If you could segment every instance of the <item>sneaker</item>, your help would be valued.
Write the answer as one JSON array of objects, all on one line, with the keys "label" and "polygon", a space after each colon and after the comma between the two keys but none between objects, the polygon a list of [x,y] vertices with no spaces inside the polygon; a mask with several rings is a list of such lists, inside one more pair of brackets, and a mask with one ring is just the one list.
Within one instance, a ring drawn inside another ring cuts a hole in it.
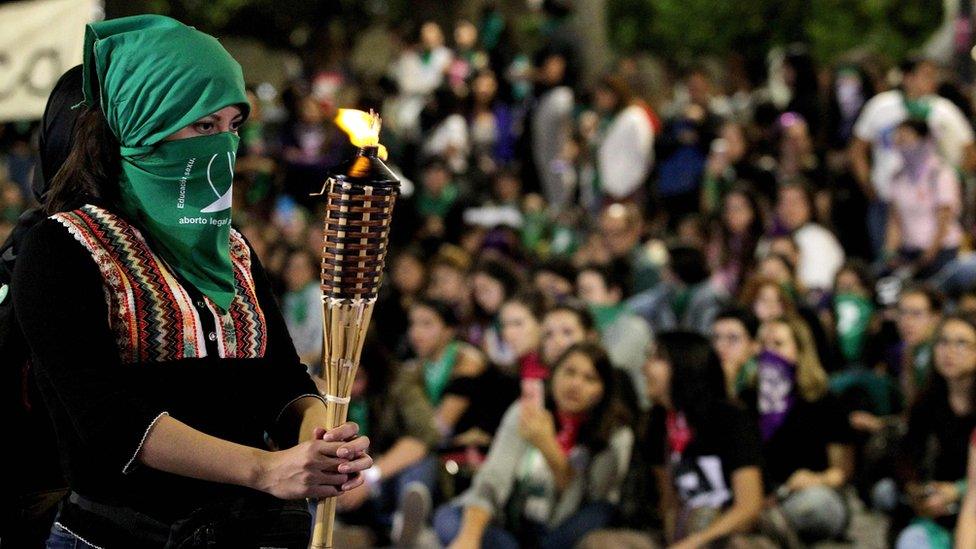
[{"label": "sneaker", "polygon": [[391,540],[396,547],[415,547],[419,537],[425,528],[432,509],[432,499],[428,489],[422,482],[411,482],[406,486],[397,511],[394,518],[391,536]]}]

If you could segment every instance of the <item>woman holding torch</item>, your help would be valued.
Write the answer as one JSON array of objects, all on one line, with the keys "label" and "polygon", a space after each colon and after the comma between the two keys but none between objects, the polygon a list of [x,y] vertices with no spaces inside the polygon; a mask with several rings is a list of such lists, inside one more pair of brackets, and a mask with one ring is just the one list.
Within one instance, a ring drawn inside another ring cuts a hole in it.
[{"label": "woman holding torch", "polygon": [[360,472],[370,466],[366,437],[357,437],[354,423],[329,430],[326,407],[296,353],[260,262],[242,236],[231,227],[231,184],[238,139],[236,130],[249,113],[241,68],[214,38],[163,16],[136,16],[90,24],[86,34],[84,60],[84,104],[70,155],[54,181],[47,204],[49,218],[33,229],[21,251],[12,285],[17,314],[29,346],[39,385],[52,415],[71,492],[63,502],[47,547],[308,547],[310,517],[303,498],[328,498],[361,485]]}]

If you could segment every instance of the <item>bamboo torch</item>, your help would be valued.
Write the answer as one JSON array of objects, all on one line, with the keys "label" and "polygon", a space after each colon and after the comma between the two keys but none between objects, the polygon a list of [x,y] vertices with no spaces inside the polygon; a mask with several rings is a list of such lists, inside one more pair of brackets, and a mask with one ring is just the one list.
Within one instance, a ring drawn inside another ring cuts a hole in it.
[{"label": "bamboo torch", "polygon": [[[358,368],[364,340],[376,300],[386,253],[392,212],[401,183],[383,162],[386,153],[378,139],[381,121],[376,113],[340,108],[336,123],[349,134],[354,145],[360,148],[356,156],[336,169],[316,195],[324,196],[327,204],[324,223],[321,272],[324,344],[323,349],[323,374],[327,389],[326,399],[328,428],[335,428],[346,420],[352,385]],[[332,548],[336,505],[335,497],[318,501],[312,544],[313,549]]]}]

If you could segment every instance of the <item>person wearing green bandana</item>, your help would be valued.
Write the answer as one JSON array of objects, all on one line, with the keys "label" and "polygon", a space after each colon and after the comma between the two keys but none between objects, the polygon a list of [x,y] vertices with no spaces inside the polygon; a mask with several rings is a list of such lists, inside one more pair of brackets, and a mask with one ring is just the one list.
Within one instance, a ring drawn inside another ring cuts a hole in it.
[{"label": "person wearing green bandana", "polygon": [[648,409],[651,403],[645,392],[645,381],[642,368],[646,351],[652,340],[652,332],[645,320],[629,311],[622,300],[628,278],[625,267],[618,261],[609,265],[588,265],[581,268],[577,277],[577,295],[588,307],[593,317],[603,345],[606,349],[613,365],[627,373],[640,400],[641,409]]},{"label": "person wearing green bandana", "polygon": [[242,69],[216,39],[166,16],[142,15],[92,23],[87,27],[84,45],[82,104],[70,154],[52,184],[44,207],[50,216],[32,229],[22,248],[13,279],[13,297],[42,397],[50,410],[70,491],[51,529],[47,547],[179,547],[246,546],[307,547],[311,518],[304,498],[333,497],[363,484],[360,473],[373,463],[365,452],[370,442],[350,423],[326,432],[326,407],[293,346],[261,262],[242,235],[232,227],[232,185],[240,126],[249,114]]},{"label": "person wearing green bandana", "polygon": [[435,409],[436,424],[441,434],[442,443],[451,446],[459,439],[476,438],[474,446],[487,446],[490,442],[490,433],[494,432],[507,404],[512,401],[503,394],[489,388],[494,378],[495,370],[487,364],[480,352],[473,346],[457,338],[457,319],[448,303],[423,297],[414,302],[409,311],[408,341],[417,358],[407,364],[403,375],[412,376],[415,383],[422,385],[427,399]]},{"label": "person wearing green bandana", "polygon": [[903,345],[900,380],[905,403],[910,406],[927,385],[932,367],[934,334],[941,318],[943,299],[940,294],[924,286],[908,287],[899,296],[897,308],[897,327]]}]

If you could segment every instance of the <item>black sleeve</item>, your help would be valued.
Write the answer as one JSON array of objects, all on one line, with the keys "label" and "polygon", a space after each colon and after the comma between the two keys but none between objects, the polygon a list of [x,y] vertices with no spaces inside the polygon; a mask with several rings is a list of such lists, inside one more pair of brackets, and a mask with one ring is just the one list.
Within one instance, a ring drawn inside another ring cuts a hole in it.
[{"label": "black sleeve", "polygon": [[909,414],[906,433],[898,445],[895,464],[895,478],[901,483],[906,483],[919,478],[926,452],[929,447],[928,442],[934,426],[933,420],[937,413],[929,400],[928,395],[923,395],[911,409]]},{"label": "black sleeve", "polygon": [[136,464],[135,457],[151,425],[166,412],[143,387],[137,386],[126,373],[121,362],[116,340],[109,325],[102,276],[88,251],[58,222],[47,219],[32,230],[19,254],[13,277],[12,290],[16,313],[29,348],[36,374],[46,380],[53,393],[43,395],[49,406],[63,409],[70,425],[57,425],[58,430],[72,429],[81,442],[118,470],[127,472]]},{"label": "black sleeve", "polygon": [[274,295],[266,271],[251,247],[251,270],[259,303],[264,314],[268,332],[268,340],[265,357],[273,363],[280,375],[275,376],[273,385],[267,388],[268,415],[268,424],[271,429],[282,416],[289,404],[304,396],[313,396],[320,399],[318,389],[308,373],[307,367],[301,362],[287,328],[279,305]]},{"label": "black sleeve", "polygon": [[666,413],[665,409],[659,406],[654,406],[649,413],[649,418],[645,438],[644,446],[646,454],[646,462],[653,467],[663,466],[665,464],[666,450]]},{"label": "black sleeve", "polygon": [[821,401],[820,405],[825,422],[826,440],[828,444],[841,444],[850,445],[855,444],[856,438],[856,434],[849,422],[850,407],[840,399],[828,393]]},{"label": "black sleeve", "polygon": [[745,410],[738,407],[733,406],[723,413],[725,428],[723,429],[726,448],[723,452],[723,461],[728,464],[728,471],[733,471],[746,467],[761,467],[762,458],[760,438],[758,428],[756,424]]}]

